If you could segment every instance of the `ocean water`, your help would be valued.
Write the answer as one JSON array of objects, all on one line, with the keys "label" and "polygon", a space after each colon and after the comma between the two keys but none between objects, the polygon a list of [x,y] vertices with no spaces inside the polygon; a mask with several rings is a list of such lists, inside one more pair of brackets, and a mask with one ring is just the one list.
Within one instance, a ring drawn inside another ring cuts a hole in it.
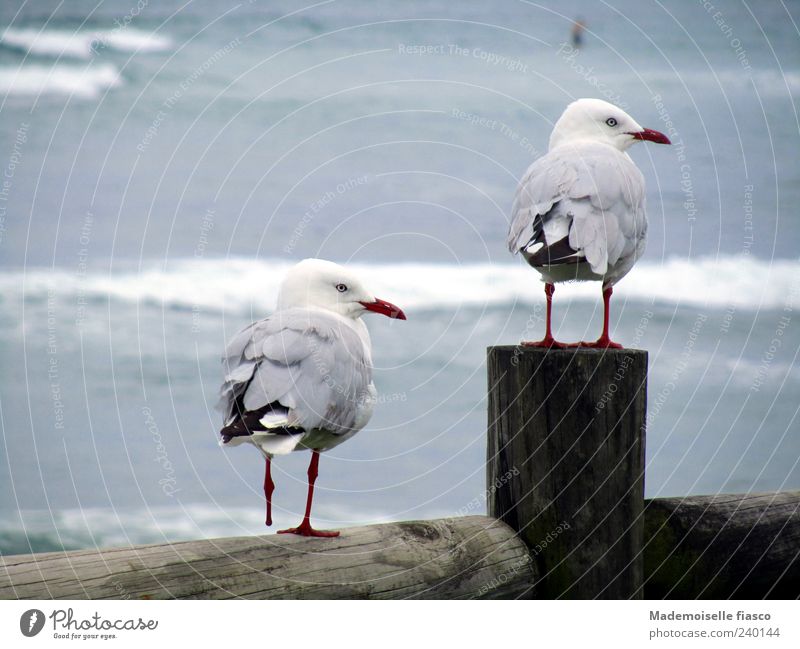
[{"label": "ocean water", "polygon": [[[644,1],[532,3],[354,2],[131,3],[37,2],[0,4],[0,405],[0,553],[112,545],[263,532],[262,460],[255,451],[217,447],[219,355],[226,338],[271,311],[281,276],[293,262],[312,255],[352,264],[366,275],[376,294],[405,308],[407,323],[370,317],[380,403],[367,430],[322,457],[314,515],[321,527],[483,512],[486,411],[485,347],[542,336],[544,304],[541,283],[504,249],[508,215],[518,177],[545,148],[552,124],[568,101],[585,95],[607,98],[627,109],[641,124],[669,133],[674,147],[638,145],[630,152],[648,180],[649,245],[645,257],[615,290],[611,313],[616,340],[650,351],[647,496],[800,489],[799,259],[800,38],[797,3],[656,3]],[[558,286],[554,305],[558,336],[568,340],[597,337],[603,316],[598,285]],[[297,453],[274,463],[276,527],[294,524],[304,505],[306,454]],[[589,24],[585,47],[577,52],[565,41],[577,14]]]}]

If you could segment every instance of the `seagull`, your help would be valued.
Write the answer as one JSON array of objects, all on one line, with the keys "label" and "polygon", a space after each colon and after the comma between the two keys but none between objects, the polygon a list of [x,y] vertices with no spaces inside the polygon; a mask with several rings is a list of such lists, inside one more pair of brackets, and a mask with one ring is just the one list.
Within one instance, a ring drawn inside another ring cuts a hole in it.
[{"label": "seagull", "polygon": [[220,431],[222,447],[235,446],[245,442],[255,445],[266,459],[264,490],[266,501],[266,526],[272,523],[271,509],[274,486],[271,476],[271,458],[296,451],[311,450],[311,458],[308,470],[308,491],[305,515],[298,527],[278,531],[306,536],[335,537],[340,532],[315,530],[310,523],[314,486],[318,473],[319,453],[337,446],[353,436],[366,425],[372,415],[377,393],[372,381],[371,342],[362,315],[373,312],[404,321],[407,317],[397,306],[375,297],[350,270],[331,262],[318,259],[305,259],[289,270],[280,288],[276,313],[243,329],[227,344],[222,361],[224,374],[218,407],[224,414],[224,426]]},{"label": "seagull", "polygon": [[554,126],[550,139],[548,152],[528,168],[517,189],[507,241],[511,254],[521,253],[528,263],[540,273],[545,281],[546,309],[546,336],[539,342],[522,342],[525,346],[563,348],[567,346],[554,340],[551,330],[551,310],[555,282],[602,280],[604,307],[603,333],[597,341],[575,346],[599,348],[622,348],[609,337],[609,304],[614,285],[629,272],[644,251],[646,243],[645,184],[643,176],[625,150],[638,141],[672,144],[664,134],[641,126],[620,108],[599,99],[583,98],[575,101],[568,106]]}]

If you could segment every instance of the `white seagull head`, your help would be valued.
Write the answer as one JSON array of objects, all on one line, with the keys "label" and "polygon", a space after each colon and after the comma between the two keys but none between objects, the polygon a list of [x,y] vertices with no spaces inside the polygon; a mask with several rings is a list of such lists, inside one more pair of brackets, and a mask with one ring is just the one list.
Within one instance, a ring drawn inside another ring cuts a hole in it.
[{"label": "white seagull head", "polygon": [[605,101],[591,98],[582,98],[569,104],[555,125],[551,135],[549,146],[551,150],[560,145],[580,140],[587,140],[603,142],[623,152],[637,141],[650,141],[662,144],[670,144],[669,139],[662,133],[641,126],[623,110]]},{"label": "white seagull head", "polygon": [[302,261],[290,269],[281,285],[278,298],[278,310],[299,307],[325,309],[346,317],[356,319],[368,311],[379,313],[388,317],[405,320],[406,316],[400,308],[376,297],[364,287],[361,281],[351,270],[329,261],[310,258]]}]

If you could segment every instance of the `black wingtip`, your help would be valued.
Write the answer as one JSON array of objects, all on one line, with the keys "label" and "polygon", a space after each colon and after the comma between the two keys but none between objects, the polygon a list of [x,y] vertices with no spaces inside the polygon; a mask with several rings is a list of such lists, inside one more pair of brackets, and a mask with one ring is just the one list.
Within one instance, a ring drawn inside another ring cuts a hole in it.
[{"label": "black wingtip", "polygon": [[534,267],[576,263],[584,262],[584,258],[577,255],[577,251],[570,246],[569,241],[569,235],[552,244],[544,246],[528,257],[528,263]]}]

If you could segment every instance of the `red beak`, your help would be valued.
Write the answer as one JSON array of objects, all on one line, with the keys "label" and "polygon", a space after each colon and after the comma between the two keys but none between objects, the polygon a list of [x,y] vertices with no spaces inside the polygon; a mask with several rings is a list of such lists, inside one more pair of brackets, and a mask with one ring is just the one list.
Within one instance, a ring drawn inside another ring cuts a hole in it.
[{"label": "red beak", "polygon": [[650,141],[655,143],[671,145],[671,141],[663,133],[650,129],[645,128],[643,131],[638,132],[628,133],[636,139],[644,141]]},{"label": "red beak", "polygon": [[370,311],[381,314],[393,319],[407,320],[407,319],[403,311],[398,307],[386,301],[376,298],[374,302],[360,302],[364,308]]}]

